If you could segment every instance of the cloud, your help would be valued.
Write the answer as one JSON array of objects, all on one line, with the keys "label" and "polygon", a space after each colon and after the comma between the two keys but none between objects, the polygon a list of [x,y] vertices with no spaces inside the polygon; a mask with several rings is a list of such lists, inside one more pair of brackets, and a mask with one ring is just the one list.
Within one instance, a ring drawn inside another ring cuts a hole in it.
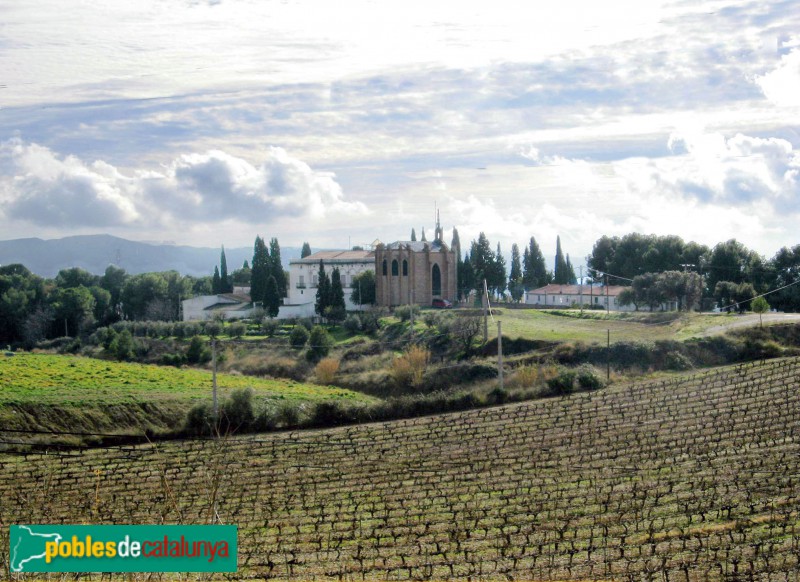
[{"label": "cloud", "polygon": [[780,63],[774,70],[764,75],[756,77],[756,82],[760,87],[767,99],[780,106],[793,107],[800,107],[800,49],[794,48],[789,54],[782,56]]},{"label": "cloud", "polygon": [[308,164],[291,156],[281,148],[269,148],[263,163],[257,167],[245,160],[218,150],[182,155],[159,171],[136,171],[128,177],[107,162],[99,161],[88,164],[73,156],[61,158],[47,148],[13,139],[0,145],[0,191],[2,195],[2,209],[8,218],[25,220],[43,226],[94,227],[172,225],[186,223],[215,223],[230,219],[251,224],[267,224],[285,217],[307,217],[311,219],[322,219],[330,215],[366,215],[369,211],[363,203],[347,201],[333,173],[314,171]]},{"label": "cloud", "polygon": [[0,179],[0,192],[2,196],[2,207],[8,218],[25,220],[41,225],[69,227],[74,226],[119,226],[135,222],[140,216],[133,199],[131,181],[123,176],[112,166],[101,161],[86,164],[72,155],[60,159],[50,150],[36,144],[24,144],[17,139],[0,144],[0,167],[4,174]]},{"label": "cloud", "polygon": [[718,133],[672,134],[669,139],[669,148],[678,155],[669,159],[648,161],[651,184],[665,192],[711,204],[769,204],[780,210],[800,211],[797,200],[800,195],[800,155],[787,140],[776,138],[763,138],[747,136],[740,133],[728,138]]}]

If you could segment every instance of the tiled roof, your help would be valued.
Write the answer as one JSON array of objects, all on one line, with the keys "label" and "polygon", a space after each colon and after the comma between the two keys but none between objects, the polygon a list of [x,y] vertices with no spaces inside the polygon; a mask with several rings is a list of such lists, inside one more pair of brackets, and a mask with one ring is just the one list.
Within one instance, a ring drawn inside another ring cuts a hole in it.
[{"label": "tiled roof", "polygon": [[549,284],[549,285],[528,291],[528,294],[539,294],[556,295],[560,294],[567,295],[585,295],[616,296],[624,290],[629,289],[629,287],[623,286],[616,286],[612,285],[607,287],[603,286],[597,286],[583,285],[581,290],[581,285],[567,285]]},{"label": "tiled roof", "polygon": [[397,241],[385,245],[385,248],[389,250],[393,250],[409,248],[415,252],[424,252],[426,245],[433,251],[439,251],[443,245],[440,241]]},{"label": "tiled roof", "polygon": [[308,256],[302,259],[294,259],[289,262],[293,264],[298,263],[317,263],[321,260],[327,263],[369,262],[374,262],[374,251],[358,250],[327,250],[325,251],[319,251]]}]

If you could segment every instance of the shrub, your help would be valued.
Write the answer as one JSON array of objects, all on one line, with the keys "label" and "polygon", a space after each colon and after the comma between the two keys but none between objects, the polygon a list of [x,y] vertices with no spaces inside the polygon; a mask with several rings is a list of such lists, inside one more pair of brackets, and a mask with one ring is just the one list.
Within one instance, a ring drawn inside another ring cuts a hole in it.
[{"label": "shrub", "polygon": [[547,383],[551,393],[555,395],[564,395],[569,393],[573,390],[576,376],[575,372],[568,370],[563,370],[555,377],[548,380]]},{"label": "shrub", "polygon": [[222,330],[222,325],[217,321],[206,321],[203,327],[205,334],[211,337],[215,337],[219,336]]},{"label": "shrub", "polygon": [[324,358],[315,366],[315,372],[318,383],[322,385],[328,385],[332,383],[339,369],[340,361],[334,358]]},{"label": "shrub", "polygon": [[187,360],[185,355],[178,353],[173,354],[163,354],[160,359],[160,365],[169,365],[177,367],[181,367]]},{"label": "shrub", "polygon": [[300,318],[297,323],[305,328],[309,332],[313,329],[314,325],[313,320],[310,318]]},{"label": "shrub", "polygon": [[333,340],[326,330],[320,326],[315,326],[312,330],[309,337],[309,348],[306,356],[309,361],[316,361],[328,355],[329,351],[333,346]]},{"label": "shrub", "polygon": [[291,428],[299,425],[301,415],[297,404],[287,402],[283,402],[278,408],[275,414],[275,418],[279,426],[286,428]]},{"label": "shrub", "polygon": [[595,372],[591,366],[586,365],[580,367],[577,372],[577,381],[580,388],[584,390],[595,390],[601,388],[603,385],[603,381]]},{"label": "shrub", "polygon": [[430,352],[424,348],[417,346],[411,346],[403,355],[394,359],[392,363],[392,373],[396,381],[399,386],[406,386],[410,385],[417,388],[422,384],[422,380],[430,358]]},{"label": "shrub", "polygon": [[198,403],[189,410],[185,424],[185,429],[189,434],[198,435],[207,435],[212,433],[213,429],[213,413],[211,405],[207,403]]},{"label": "shrub", "polygon": [[435,312],[431,311],[426,311],[422,317],[423,321],[428,328],[434,327],[437,323],[439,318]]},{"label": "shrub", "polygon": [[212,356],[210,351],[203,340],[199,336],[195,335],[191,340],[186,355],[186,359],[189,363],[196,364],[201,364],[210,361]]},{"label": "shrub", "polygon": [[509,393],[504,388],[496,387],[488,393],[487,398],[487,403],[492,404],[503,404],[507,402],[509,397]]},{"label": "shrub", "polygon": [[420,307],[417,305],[403,305],[395,308],[394,312],[395,316],[399,318],[403,322],[409,321],[413,313],[415,318],[419,315],[420,311]]},{"label": "shrub", "polygon": [[693,367],[691,360],[683,354],[677,351],[670,351],[665,355],[664,364],[665,368],[669,370],[680,371],[684,371],[692,369]]},{"label": "shrub", "polygon": [[253,390],[248,388],[234,390],[229,398],[224,401],[221,408],[221,413],[220,424],[222,432],[234,431],[245,432],[251,429],[255,419],[252,402]]},{"label": "shrub", "polygon": [[343,326],[348,333],[355,335],[361,331],[361,320],[358,315],[354,314],[350,314],[344,321]]},{"label": "shrub", "polygon": [[232,323],[228,326],[227,331],[228,336],[232,338],[240,338],[246,334],[247,330],[247,325],[238,321],[237,323]]},{"label": "shrub", "polygon": [[291,346],[295,349],[302,349],[306,344],[309,338],[309,334],[304,326],[299,324],[294,326],[290,334],[289,338]]},{"label": "shrub", "polygon": [[372,310],[370,311],[362,312],[358,315],[361,322],[361,331],[366,334],[373,335],[380,329],[381,325],[380,320],[381,312],[378,310]]},{"label": "shrub", "polygon": [[533,387],[539,380],[539,372],[537,368],[532,366],[522,366],[524,367],[517,368],[513,377],[513,382],[516,387]]},{"label": "shrub", "polygon": [[311,419],[311,425],[321,427],[335,426],[352,422],[356,419],[354,411],[346,407],[341,403],[333,401],[324,401],[316,404],[313,411]]},{"label": "shrub", "polygon": [[131,334],[128,330],[124,330],[115,337],[111,342],[109,346],[109,352],[116,358],[121,361],[126,361],[132,359],[134,354],[134,343]]},{"label": "shrub", "polygon": [[279,330],[281,326],[280,321],[270,318],[264,318],[262,321],[261,326],[263,333],[269,337],[274,337]]}]

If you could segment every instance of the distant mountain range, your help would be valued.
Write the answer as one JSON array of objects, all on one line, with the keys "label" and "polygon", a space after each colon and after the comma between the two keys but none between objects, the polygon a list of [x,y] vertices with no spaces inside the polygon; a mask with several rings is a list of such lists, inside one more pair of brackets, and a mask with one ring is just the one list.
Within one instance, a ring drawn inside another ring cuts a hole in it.
[{"label": "distant mountain range", "polygon": [[[210,248],[136,242],[108,235],[82,235],[49,240],[30,238],[0,241],[0,266],[19,262],[38,275],[50,278],[55,277],[60,269],[79,267],[94,274],[102,275],[109,264],[124,268],[129,274],[175,270],[184,275],[203,276],[213,274],[214,266],[219,265],[220,248]],[[230,272],[241,267],[244,261],[252,262],[253,247],[225,248],[227,265]],[[288,269],[288,260],[300,257],[301,249],[294,247],[281,247],[281,257],[284,267]]]}]

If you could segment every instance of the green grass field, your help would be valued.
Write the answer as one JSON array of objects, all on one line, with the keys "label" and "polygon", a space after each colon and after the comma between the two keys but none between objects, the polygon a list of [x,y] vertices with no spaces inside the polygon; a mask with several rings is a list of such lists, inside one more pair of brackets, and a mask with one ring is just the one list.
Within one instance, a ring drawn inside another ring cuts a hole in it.
[{"label": "green grass field", "polygon": [[[133,429],[150,428],[157,431],[179,427],[188,411],[197,402],[212,399],[212,373],[205,370],[116,362],[73,356],[42,354],[19,354],[0,359],[0,425],[10,428],[27,429],[129,432]],[[236,388],[252,388],[259,406],[280,402],[313,404],[320,401],[333,400],[351,403],[374,402],[375,398],[345,389],[301,383],[290,380],[258,378],[250,376],[217,374],[218,396],[221,401]]]},{"label": "green grass field", "polygon": [[720,333],[727,327],[732,327],[744,323],[758,326],[758,317],[753,315],[743,316],[720,314],[678,313],[628,313],[593,311],[564,310],[504,309],[500,306],[500,314],[489,321],[489,336],[497,338],[497,321],[502,321],[502,335],[512,338],[521,338],[550,341],[576,341],[606,343],[609,330],[612,342],[631,341],[682,340],[706,335],[710,332]]}]

